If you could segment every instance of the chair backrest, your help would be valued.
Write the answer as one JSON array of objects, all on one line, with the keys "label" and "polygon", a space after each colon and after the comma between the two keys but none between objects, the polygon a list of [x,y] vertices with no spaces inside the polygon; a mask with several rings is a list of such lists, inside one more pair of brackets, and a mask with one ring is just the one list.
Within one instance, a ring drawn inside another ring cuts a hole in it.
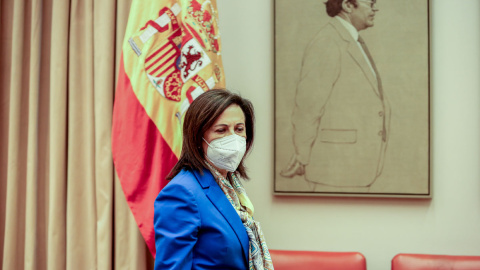
[{"label": "chair backrest", "polygon": [[480,256],[462,256],[440,255],[414,254],[397,254],[392,260],[392,270],[452,270],[480,270]]},{"label": "chair backrest", "polygon": [[275,270],[315,270],[319,269],[340,270],[366,270],[366,261],[364,256],[358,252],[331,252],[309,251],[272,250],[270,252]]}]

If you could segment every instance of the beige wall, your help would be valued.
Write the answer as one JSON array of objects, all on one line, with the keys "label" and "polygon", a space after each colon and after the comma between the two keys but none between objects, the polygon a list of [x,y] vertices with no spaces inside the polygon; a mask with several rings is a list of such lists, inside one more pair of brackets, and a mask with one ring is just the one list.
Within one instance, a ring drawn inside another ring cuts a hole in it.
[{"label": "beige wall", "polygon": [[[220,0],[218,4],[221,26],[224,64],[228,88],[240,92],[254,103],[257,119],[256,147],[247,162],[252,180],[245,186],[256,207],[256,219],[261,221],[270,249],[338,251],[361,251],[367,259],[368,269],[389,269],[391,257],[400,252],[418,253],[480,255],[480,60],[480,2],[476,0],[434,0],[430,1],[431,13],[431,172],[433,183],[433,200],[296,197],[276,197],[272,195],[273,177],[273,85],[273,0],[252,0],[234,1]],[[379,4],[387,0],[378,0]]]}]

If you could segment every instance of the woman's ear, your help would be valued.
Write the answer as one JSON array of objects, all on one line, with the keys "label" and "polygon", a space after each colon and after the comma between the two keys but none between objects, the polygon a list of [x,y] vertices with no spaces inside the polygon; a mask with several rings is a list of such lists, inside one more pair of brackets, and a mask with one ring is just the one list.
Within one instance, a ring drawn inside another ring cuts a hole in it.
[{"label": "woman's ear", "polygon": [[353,11],[354,5],[349,1],[351,0],[343,0],[342,3],[342,9],[347,13],[351,13]]}]

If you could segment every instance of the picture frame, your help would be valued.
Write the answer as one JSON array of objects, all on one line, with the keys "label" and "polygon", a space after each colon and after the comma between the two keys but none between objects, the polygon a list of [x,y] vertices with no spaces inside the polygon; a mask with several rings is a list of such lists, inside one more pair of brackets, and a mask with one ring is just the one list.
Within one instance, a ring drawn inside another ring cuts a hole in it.
[{"label": "picture frame", "polygon": [[[430,51],[429,0],[382,1],[374,2],[360,0],[357,4],[364,9],[376,9],[372,24],[357,32],[369,46],[335,36],[351,32],[340,30],[345,23],[327,14],[325,1],[307,0],[300,1],[274,0],[274,57],[275,61],[274,114],[274,195],[317,196],[431,198],[432,194],[430,170]],[[370,77],[370,87],[367,82],[366,77]],[[363,61],[360,53],[363,49]]]}]

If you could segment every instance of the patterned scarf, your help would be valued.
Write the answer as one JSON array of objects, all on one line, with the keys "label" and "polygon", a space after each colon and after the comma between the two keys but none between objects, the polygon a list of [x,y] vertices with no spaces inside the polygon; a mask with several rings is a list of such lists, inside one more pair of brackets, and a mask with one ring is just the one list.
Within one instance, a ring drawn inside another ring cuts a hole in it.
[{"label": "patterned scarf", "polygon": [[247,232],[249,239],[249,270],[272,270],[274,269],[268,248],[265,241],[264,236],[259,223],[253,219],[254,208],[246,193],[244,188],[235,173],[229,173],[231,182],[220,174],[216,169],[207,162],[206,162],[216,181],[238,214]]}]

